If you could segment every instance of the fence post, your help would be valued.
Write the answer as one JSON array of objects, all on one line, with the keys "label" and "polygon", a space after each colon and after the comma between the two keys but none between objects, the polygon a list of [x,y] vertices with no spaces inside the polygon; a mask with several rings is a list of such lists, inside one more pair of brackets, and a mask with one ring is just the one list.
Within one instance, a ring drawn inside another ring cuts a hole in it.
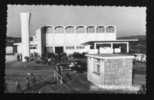
[{"label": "fence post", "polygon": [[60,77],[60,84],[63,84],[63,80],[61,76]]}]

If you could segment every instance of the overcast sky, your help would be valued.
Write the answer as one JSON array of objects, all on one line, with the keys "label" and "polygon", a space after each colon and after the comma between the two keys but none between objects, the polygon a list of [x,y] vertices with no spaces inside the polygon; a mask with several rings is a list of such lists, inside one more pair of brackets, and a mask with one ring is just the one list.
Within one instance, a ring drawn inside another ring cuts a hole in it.
[{"label": "overcast sky", "polygon": [[70,24],[77,25],[105,25],[112,24],[117,26],[117,35],[119,36],[138,35],[145,35],[146,33],[145,24],[146,26],[146,8],[144,7],[125,7],[105,6],[66,6],[46,5],[48,6],[41,5],[35,6],[37,5],[8,5],[8,11],[7,9],[8,14],[7,21],[7,36],[17,36],[17,37],[21,36],[20,21],[20,15],[19,17],[20,12],[31,12],[30,25],[30,32],[31,36],[35,32],[35,30],[44,25],[72,25]]}]

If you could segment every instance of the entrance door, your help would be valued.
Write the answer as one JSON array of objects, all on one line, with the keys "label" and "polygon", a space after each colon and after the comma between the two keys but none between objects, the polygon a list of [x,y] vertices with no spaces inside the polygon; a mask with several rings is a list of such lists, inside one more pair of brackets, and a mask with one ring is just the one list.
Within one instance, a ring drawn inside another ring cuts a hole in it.
[{"label": "entrance door", "polygon": [[63,49],[62,45],[61,47],[55,47],[55,53],[58,53],[59,54],[64,52]]},{"label": "entrance door", "polygon": [[127,44],[121,44],[121,52],[123,53],[127,53],[127,49],[125,48],[127,48],[126,45]]}]

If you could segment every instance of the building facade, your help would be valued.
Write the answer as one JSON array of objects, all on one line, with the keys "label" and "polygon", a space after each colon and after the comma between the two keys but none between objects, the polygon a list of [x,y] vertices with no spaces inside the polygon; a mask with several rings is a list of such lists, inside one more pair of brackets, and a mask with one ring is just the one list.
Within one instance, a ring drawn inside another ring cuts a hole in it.
[{"label": "building facade", "polygon": [[[123,39],[117,40],[117,30],[116,26],[112,25],[94,25],[88,26],[82,25],[62,26],[58,25],[60,26],[44,26],[40,28],[38,28],[33,36],[31,41],[29,41],[29,50],[30,54],[35,52],[42,56],[47,53],[66,53],[67,55],[72,54],[75,52],[82,53],[96,54],[99,53],[103,54],[110,53],[108,54],[117,53],[129,53],[129,42],[134,41],[138,41],[135,39],[129,39],[121,40]],[[22,53],[22,50],[19,48],[22,48],[22,44],[21,43],[17,43],[19,44],[16,44],[18,49],[18,53]]]},{"label": "building facade", "polygon": [[79,26],[75,25],[77,26],[45,26],[38,29],[36,31],[35,35],[33,36],[33,40],[37,45],[37,47],[36,47],[39,54],[42,55],[44,51],[45,52],[53,52],[55,53],[64,52],[68,54],[71,54],[75,52],[83,53],[84,52],[88,52],[89,48],[90,50],[90,45],[83,44],[89,41],[116,41],[116,26],[112,25],[100,26],[102,25],[97,26],[93,26],[77,25]]}]

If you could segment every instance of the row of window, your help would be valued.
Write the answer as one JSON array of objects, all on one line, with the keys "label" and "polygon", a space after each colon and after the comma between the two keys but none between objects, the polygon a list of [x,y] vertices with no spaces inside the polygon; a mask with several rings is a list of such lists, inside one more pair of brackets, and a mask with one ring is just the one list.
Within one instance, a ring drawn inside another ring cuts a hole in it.
[{"label": "row of window", "polygon": [[[63,32],[70,33],[75,33],[73,32],[80,33],[86,33],[84,32],[89,33],[96,33],[94,32],[98,33],[102,33],[105,32],[110,33],[115,32],[115,27],[113,26],[106,26],[108,27],[101,26],[97,26],[95,29],[95,26],[89,26],[85,29],[87,30],[85,30],[84,26],[77,26],[75,29],[74,26],[68,26],[64,28],[63,26],[57,26],[54,28],[54,32],[57,33],[65,33]],[[52,27],[47,27],[47,33],[53,33],[53,31]]]},{"label": "row of window", "polygon": [[[99,49],[99,47],[111,47],[111,44],[98,44],[97,43],[96,48]],[[91,44],[90,47],[90,49],[94,49],[94,44]]]},{"label": "row of window", "polygon": [[[69,49],[67,50],[72,49],[70,50],[75,49],[75,47],[73,46],[66,46],[66,49]],[[77,49],[84,49],[84,46],[76,46],[76,50]]]}]

